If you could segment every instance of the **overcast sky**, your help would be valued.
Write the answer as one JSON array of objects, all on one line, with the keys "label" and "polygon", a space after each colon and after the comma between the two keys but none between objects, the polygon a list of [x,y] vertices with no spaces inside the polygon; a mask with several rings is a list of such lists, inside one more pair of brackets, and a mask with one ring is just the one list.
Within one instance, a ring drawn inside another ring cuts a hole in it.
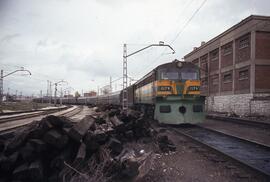
[{"label": "overcast sky", "polygon": [[[161,40],[171,45],[177,53],[172,55],[170,50],[156,47],[147,50],[128,59],[128,74],[135,79],[139,79],[158,65],[176,59],[180,60],[196,46],[199,46],[201,41],[207,41],[216,36],[248,16],[252,14],[265,15],[270,16],[270,0],[210,0],[206,1],[202,0],[0,0],[0,68],[4,70],[5,74],[22,67],[31,71],[31,76],[20,73],[4,78],[4,93],[10,88],[10,93],[21,92],[28,95],[38,95],[41,89],[46,95],[47,85],[47,80],[54,82],[64,79],[68,82],[68,86],[62,85],[63,89],[70,86],[79,91],[89,91],[109,84],[109,77],[112,76],[113,80],[122,76],[123,43],[127,43],[127,48],[129,53],[153,43],[157,43]],[[121,88],[121,81],[113,83],[113,89],[117,88],[117,90]],[[187,25],[187,22],[203,3],[204,3],[197,13]]]}]

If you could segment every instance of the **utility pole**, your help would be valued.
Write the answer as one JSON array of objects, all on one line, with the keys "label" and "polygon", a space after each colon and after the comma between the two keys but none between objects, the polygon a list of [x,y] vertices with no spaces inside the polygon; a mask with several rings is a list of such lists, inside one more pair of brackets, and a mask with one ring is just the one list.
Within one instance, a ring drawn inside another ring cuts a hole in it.
[{"label": "utility pole", "polygon": [[99,85],[97,88],[97,99],[96,104],[100,103],[99,102]]},{"label": "utility pole", "polygon": [[110,75],[110,92],[112,92],[112,77]]},{"label": "utility pole", "polygon": [[127,91],[127,46],[128,45],[124,44],[123,51],[123,88],[122,103],[122,108],[125,113],[127,113],[128,105],[128,101],[127,103],[128,98]]},{"label": "utility pole", "polygon": [[0,108],[0,112],[2,112],[2,105],[3,91],[3,78],[8,76],[14,73],[21,71],[28,72],[31,76],[31,72],[29,70],[25,70],[22,66],[20,70],[16,70],[5,75],[3,75],[3,70],[1,70],[0,86],[0,103],[1,107]]},{"label": "utility pole", "polygon": [[62,97],[63,93],[62,95],[63,91],[62,93],[62,88],[61,86],[61,90],[60,94],[61,92],[60,99],[60,105],[62,105]]},{"label": "utility pole", "polygon": [[54,106],[56,106],[56,102],[57,88],[57,83],[55,83],[55,87],[54,100]]},{"label": "utility pole", "polygon": [[49,93],[49,80],[47,80],[47,92],[46,95],[48,99]]},{"label": "utility pole", "polygon": [[51,105],[52,101],[52,83],[53,82],[49,81],[49,102]]},{"label": "utility pole", "polygon": [[2,112],[2,108],[3,94],[3,70],[1,70],[0,84],[0,112]]},{"label": "utility pole", "polygon": [[42,104],[43,104],[43,94],[41,89],[40,91],[40,95]]},{"label": "utility pole", "polygon": [[[67,83],[66,81],[62,80],[61,81],[54,83],[55,87],[54,100],[54,104],[56,107],[56,102],[57,92],[57,88],[58,84],[62,82],[66,82]],[[61,99],[60,97],[60,101],[61,103]],[[62,91],[61,94],[62,96]]]}]

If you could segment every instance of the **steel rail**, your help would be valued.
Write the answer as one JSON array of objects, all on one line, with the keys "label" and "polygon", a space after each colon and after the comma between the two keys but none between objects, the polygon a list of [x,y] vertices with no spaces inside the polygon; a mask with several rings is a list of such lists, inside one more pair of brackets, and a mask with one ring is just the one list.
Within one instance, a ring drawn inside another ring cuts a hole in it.
[{"label": "steel rail", "polygon": [[[0,131],[0,137],[5,138],[7,137],[7,139],[10,134],[11,136],[13,132],[18,131],[16,130],[24,127],[32,123],[28,123],[28,124],[16,126],[13,127],[5,130]],[[76,108],[72,110],[65,113],[59,114],[59,116],[62,116],[69,117],[69,118],[81,112],[82,110],[83,109],[79,107],[77,108]]]},{"label": "steel rail", "polygon": [[14,121],[17,120],[30,118],[38,116],[46,115],[61,111],[70,108],[68,107],[65,107],[61,108],[56,108],[40,111],[32,111],[35,112],[39,112],[37,113],[32,113],[31,115],[31,112],[26,112],[26,114],[24,115],[20,115],[14,116],[10,115],[11,117],[4,118],[0,118],[0,123],[5,123],[10,121]]},{"label": "steel rail", "polygon": [[78,114],[82,111],[82,108],[80,107],[78,107],[73,110],[69,112],[63,114],[59,114],[62,116],[69,117],[71,117]]},{"label": "steel rail", "polygon": [[0,113],[0,117],[3,116],[10,116],[18,114],[27,113],[29,113],[41,111],[46,111],[56,109],[60,109],[58,108],[53,108],[49,109],[38,109],[32,110],[20,111],[16,111],[8,112]]},{"label": "steel rail", "polygon": [[193,128],[170,128],[177,133],[185,136],[189,138],[197,143],[202,144],[211,150],[213,150],[229,158],[234,160],[248,168],[254,170],[263,176],[270,180],[270,147],[256,143],[251,141],[226,134],[221,132],[198,126],[194,126]]}]

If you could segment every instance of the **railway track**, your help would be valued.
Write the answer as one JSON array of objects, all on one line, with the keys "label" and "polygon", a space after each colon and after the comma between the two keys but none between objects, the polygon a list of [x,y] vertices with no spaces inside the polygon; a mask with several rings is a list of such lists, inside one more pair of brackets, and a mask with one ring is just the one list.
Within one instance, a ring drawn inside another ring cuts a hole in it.
[{"label": "railway track", "polygon": [[82,108],[80,107],[76,107],[74,106],[73,108],[69,108],[65,110],[51,112],[41,113],[39,115],[25,118],[23,115],[21,118],[17,118],[17,117],[13,120],[8,120],[10,121],[0,123],[0,135],[5,135],[13,132],[20,128],[22,128],[27,125],[31,123],[35,120],[39,120],[46,116],[46,115],[51,114],[58,116],[72,117],[73,116],[81,112]]},{"label": "railway track", "polygon": [[198,126],[191,126],[193,127],[177,128],[172,128],[172,130],[179,134],[183,135],[189,138],[198,143],[202,144],[207,147],[218,152],[225,156],[235,160],[245,166],[252,169],[266,177],[268,179],[270,179],[270,147],[259,144],[242,138],[238,138],[234,136],[229,135],[213,130],[205,128]]},{"label": "railway track", "polygon": [[63,114],[59,114],[62,116],[69,117],[69,118],[75,115],[76,115],[82,111],[82,107],[78,107],[73,110],[69,112]]},{"label": "railway track", "polygon": [[61,111],[70,108],[68,107],[62,107],[60,108],[56,108],[45,110],[32,111],[22,112],[18,112],[13,114],[5,115],[1,116],[0,119],[0,123],[1,123],[17,120],[29,118],[37,116],[46,115]]}]

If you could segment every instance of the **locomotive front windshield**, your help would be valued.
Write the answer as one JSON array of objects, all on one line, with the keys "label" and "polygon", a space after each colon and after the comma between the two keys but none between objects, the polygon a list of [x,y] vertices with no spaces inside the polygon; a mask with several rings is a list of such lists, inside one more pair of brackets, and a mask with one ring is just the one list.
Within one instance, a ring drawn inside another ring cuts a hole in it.
[{"label": "locomotive front windshield", "polygon": [[181,79],[184,80],[198,80],[198,73],[196,72],[181,72]]},{"label": "locomotive front windshield", "polygon": [[196,69],[167,69],[163,69],[159,71],[159,79],[162,80],[197,80],[199,79],[199,75]]},{"label": "locomotive front windshield", "polygon": [[161,79],[164,80],[178,80],[179,78],[179,73],[177,72],[168,72],[164,71],[166,72],[161,72]]}]

